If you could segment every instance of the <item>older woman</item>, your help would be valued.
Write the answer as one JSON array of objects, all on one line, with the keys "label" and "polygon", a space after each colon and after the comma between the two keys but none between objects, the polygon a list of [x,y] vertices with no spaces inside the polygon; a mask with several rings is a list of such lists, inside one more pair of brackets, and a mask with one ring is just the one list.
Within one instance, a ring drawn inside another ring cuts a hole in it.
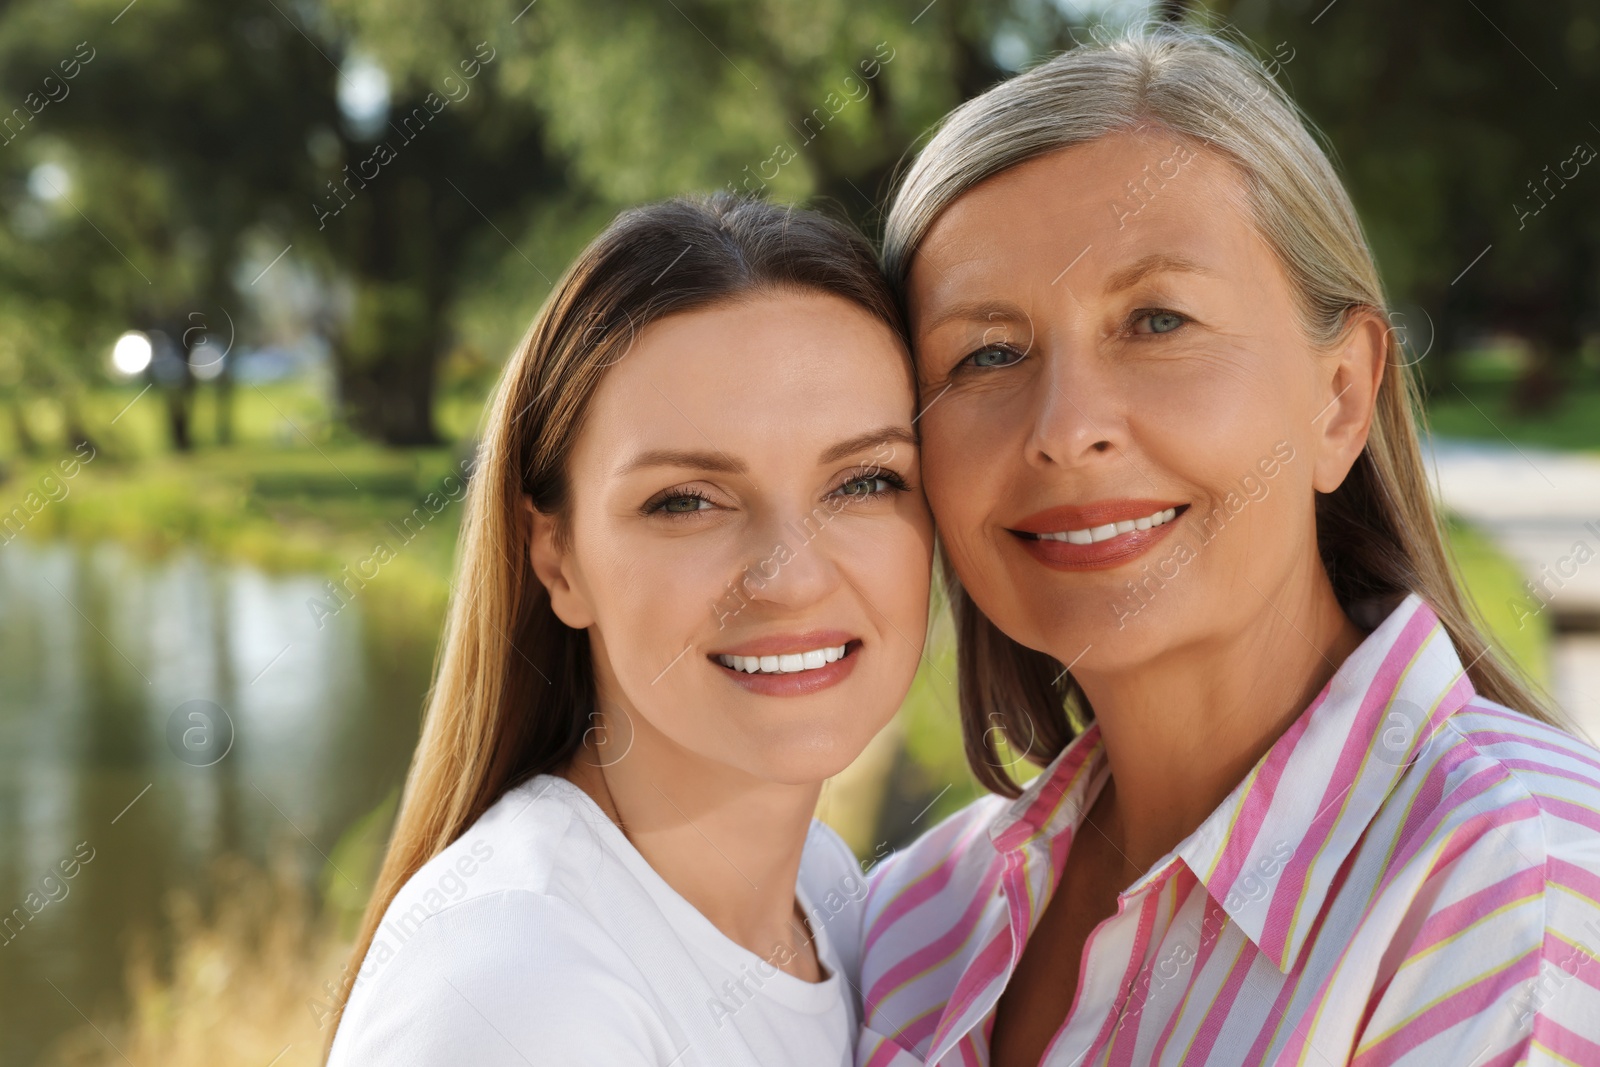
[{"label": "older woman", "polygon": [[[1158,30],[1062,55],[957,109],[910,169],[888,219],[886,264],[904,294],[919,364],[925,485],[939,528],[960,638],[962,716],[975,771],[994,791],[882,865],[868,898],[863,983],[867,1024],[859,1064],[1425,1064],[1600,1063],[1600,752],[1563,731],[1485,641],[1453,577],[1419,456],[1412,389],[1370,251],[1333,168],[1272,76],[1239,48],[1207,36]],[[1045,769],[1021,792],[1004,767],[1025,756]]]}]

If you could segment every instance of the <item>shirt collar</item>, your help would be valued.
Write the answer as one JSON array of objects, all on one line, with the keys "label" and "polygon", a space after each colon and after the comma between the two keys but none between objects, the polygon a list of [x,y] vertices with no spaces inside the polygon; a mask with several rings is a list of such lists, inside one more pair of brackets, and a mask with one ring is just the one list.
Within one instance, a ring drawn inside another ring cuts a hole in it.
[{"label": "shirt collar", "polygon": [[1104,761],[1103,746],[1098,725],[1092,724],[1070,743],[1023,791],[990,826],[989,835],[996,849],[1002,853],[1016,850],[1040,840],[1047,841],[1077,826],[1093,799],[1090,790]]},{"label": "shirt collar", "polygon": [[[1190,835],[1121,895],[1130,898],[1183,861],[1246,936],[1284,972],[1291,970],[1339,869],[1406,769],[1425,753],[1439,727],[1474,694],[1448,634],[1433,611],[1417,594],[1409,594],[1358,646],[1319,694],[1217,809]],[[1105,761],[1099,727],[1092,724],[1046,767],[989,828],[994,847],[1002,853],[1046,841],[1077,827],[1090,804]]]},{"label": "shirt collar", "polygon": [[[1424,755],[1444,721],[1474,694],[1447,632],[1431,609],[1417,594],[1409,594],[1345,661],[1322,691],[1208,819],[1174,850],[1247,937],[1285,973],[1291,970],[1312,929],[1336,875],[1408,767]],[[1163,860],[1140,883],[1168,865]]]}]

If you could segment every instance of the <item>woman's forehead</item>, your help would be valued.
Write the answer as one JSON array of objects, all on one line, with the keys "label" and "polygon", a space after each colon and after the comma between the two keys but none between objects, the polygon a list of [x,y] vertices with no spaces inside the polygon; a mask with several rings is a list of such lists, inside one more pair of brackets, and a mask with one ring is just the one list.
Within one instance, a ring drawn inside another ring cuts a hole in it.
[{"label": "woman's forehead", "polygon": [[961,305],[979,305],[1001,299],[1033,301],[1058,295],[1111,295],[1163,275],[1256,283],[1262,271],[1276,269],[1275,258],[1256,230],[1242,178],[1226,157],[1176,140],[1158,130],[1116,134],[1031,160],[979,184],[956,199],[935,222],[913,258],[907,286],[908,303],[919,334],[931,328],[929,316],[945,317]]}]

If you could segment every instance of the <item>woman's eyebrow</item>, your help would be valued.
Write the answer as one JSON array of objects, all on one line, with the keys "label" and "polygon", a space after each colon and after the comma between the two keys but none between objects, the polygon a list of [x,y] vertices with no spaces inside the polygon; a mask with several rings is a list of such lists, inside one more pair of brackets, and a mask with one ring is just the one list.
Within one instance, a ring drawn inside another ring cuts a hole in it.
[{"label": "woman's eyebrow", "polygon": [[[674,467],[732,474],[748,473],[748,465],[719,451],[672,449],[654,449],[639,454],[616,469],[617,476],[652,467]],[[887,426],[857,435],[830,446],[819,457],[819,464],[835,462],[881,443],[898,442],[916,447],[918,440],[914,430],[903,426]]]},{"label": "woman's eyebrow", "polygon": [[1027,321],[1029,317],[1014,304],[994,301],[977,301],[953,304],[917,327],[919,335],[926,335],[952,322],[961,321],[1002,322],[1013,321]]},{"label": "woman's eyebrow", "polygon": [[719,451],[670,449],[655,449],[639,454],[618,468],[615,473],[620,476],[645,468],[662,466],[695,469],[720,473],[741,474],[747,471],[747,465],[742,461],[734,459]]},{"label": "woman's eyebrow", "polygon": [[1117,293],[1131,287],[1152,274],[1171,272],[1191,273],[1215,278],[1216,272],[1192,260],[1177,254],[1157,252],[1149,254],[1114,272],[1107,278],[1104,288],[1105,293]]},{"label": "woman's eyebrow", "polygon": [[837,443],[822,452],[818,459],[819,464],[833,463],[859,453],[870,447],[887,442],[900,442],[914,447],[919,443],[916,434],[909,426],[888,426],[860,434]]}]

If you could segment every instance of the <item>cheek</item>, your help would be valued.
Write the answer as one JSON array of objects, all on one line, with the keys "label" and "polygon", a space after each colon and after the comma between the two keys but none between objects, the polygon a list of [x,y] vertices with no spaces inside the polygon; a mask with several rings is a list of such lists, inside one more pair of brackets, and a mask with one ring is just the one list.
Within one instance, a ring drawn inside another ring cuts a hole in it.
[{"label": "cheek", "polygon": [[893,623],[890,634],[898,630],[920,650],[920,638],[927,619],[933,538],[932,518],[923,502],[907,500],[894,516],[842,524],[833,550],[835,564],[868,608],[868,616],[879,612]]},{"label": "cheek", "polygon": [[1017,455],[1014,443],[1007,441],[1007,429],[1023,426],[1022,419],[1000,418],[979,398],[948,396],[927,409],[922,422],[922,472],[928,501],[944,542],[952,547],[966,542],[976,532],[995,500],[1002,458]]},{"label": "cheek", "polygon": [[726,582],[736,577],[734,570],[697,538],[687,537],[675,541],[645,540],[627,536],[597,537],[586,546],[585,572],[586,586],[600,630],[613,650],[626,649],[629,653],[613,666],[619,678],[648,683],[688,644],[703,635],[712,624],[718,595],[726,592]]}]

